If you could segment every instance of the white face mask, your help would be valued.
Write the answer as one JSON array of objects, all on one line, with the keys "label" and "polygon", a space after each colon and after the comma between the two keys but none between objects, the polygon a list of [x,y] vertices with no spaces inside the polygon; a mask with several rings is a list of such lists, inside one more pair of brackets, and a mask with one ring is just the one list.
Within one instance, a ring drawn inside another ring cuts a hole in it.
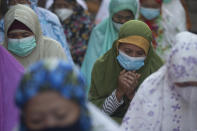
[{"label": "white face mask", "polygon": [[175,86],[175,90],[186,103],[192,103],[190,104],[195,103],[197,102],[197,94],[196,96],[197,92],[197,87],[193,86],[185,87],[179,87]]},{"label": "white face mask", "polygon": [[117,23],[113,21],[113,25],[117,31],[120,31],[120,27],[121,28],[123,24]]},{"label": "white face mask", "polygon": [[[31,8],[32,7],[28,4],[22,4],[24,5]],[[14,7],[16,5],[10,5],[9,8],[10,9]]]},{"label": "white face mask", "polygon": [[63,8],[61,9],[55,9],[55,12],[58,16],[62,22],[68,18],[73,14],[73,10],[67,8]]}]

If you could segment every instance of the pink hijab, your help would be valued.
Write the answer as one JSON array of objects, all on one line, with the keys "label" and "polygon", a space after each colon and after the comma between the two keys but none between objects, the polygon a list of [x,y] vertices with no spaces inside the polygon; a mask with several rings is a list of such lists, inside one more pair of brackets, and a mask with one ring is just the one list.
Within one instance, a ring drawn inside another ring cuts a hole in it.
[{"label": "pink hijab", "polygon": [[17,62],[11,54],[10,55],[6,49],[4,49],[0,44],[0,131],[11,131],[16,126],[18,118],[18,112],[16,107],[15,106],[14,102],[15,90],[22,74],[23,74],[24,70],[23,66]]}]

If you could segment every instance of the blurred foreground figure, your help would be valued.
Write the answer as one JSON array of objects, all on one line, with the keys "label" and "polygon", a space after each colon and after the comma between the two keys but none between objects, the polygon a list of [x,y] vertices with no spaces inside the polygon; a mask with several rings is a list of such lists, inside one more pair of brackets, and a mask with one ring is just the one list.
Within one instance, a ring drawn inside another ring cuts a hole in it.
[{"label": "blurred foreground figure", "polygon": [[63,61],[59,61],[55,59],[49,59],[47,60],[41,61],[31,66],[27,71],[23,77],[20,84],[16,94],[16,103],[21,111],[21,115],[19,131],[113,131],[120,131],[117,125],[98,111],[92,104],[88,104],[86,100],[86,95],[85,91],[86,85],[83,77],[76,67],[74,67],[70,64],[66,63]]},{"label": "blurred foreground figure", "polygon": [[42,31],[41,30],[39,21],[37,16],[33,10],[27,6],[18,4],[10,9],[7,13],[5,17],[5,40],[3,44],[6,49],[10,51],[19,62],[26,68],[33,63],[42,59],[54,57],[56,58],[63,59],[66,61],[68,60],[61,45],[57,42],[56,41],[42,35]]},{"label": "blurred foreground figure", "polygon": [[7,50],[0,45],[0,131],[10,131],[16,126],[18,118],[18,112],[13,100],[14,100],[14,96],[18,82],[19,81],[22,74],[23,74],[24,70],[23,66],[19,64],[11,54],[9,54]]},{"label": "blurred foreground figure", "polygon": [[161,69],[149,77],[143,82],[133,100],[131,103],[127,113],[123,121],[122,128],[126,131],[189,131],[195,131],[197,128],[197,91],[197,35],[188,32],[184,32],[177,35],[176,40],[176,44],[172,50],[168,62]]}]

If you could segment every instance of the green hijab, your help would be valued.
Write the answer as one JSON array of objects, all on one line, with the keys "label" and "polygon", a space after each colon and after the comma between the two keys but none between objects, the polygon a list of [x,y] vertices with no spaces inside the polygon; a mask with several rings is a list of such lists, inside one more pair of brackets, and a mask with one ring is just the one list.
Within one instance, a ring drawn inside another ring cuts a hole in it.
[{"label": "green hijab", "polygon": [[[117,89],[118,81],[118,77],[120,73],[123,69],[120,65],[117,60],[118,52],[116,47],[117,39],[114,43],[112,48],[99,59],[96,62],[93,68],[92,75],[90,92],[89,93],[89,100],[100,108],[102,108],[102,106],[106,98],[111,95],[112,92],[116,89]],[[131,20],[123,25],[120,31],[118,40],[122,38],[125,38],[129,36],[134,36],[138,35],[143,37],[149,41],[150,45],[149,51],[145,61],[145,65],[140,69],[136,72],[140,74],[141,74],[138,87],[147,77],[159,69],[163,64],[163,63],[159,56],[155,53],[151,44],[152,40],[152,33],[149,27],[143,22],[135,20]],[[120,107],[117,110],[112,116],[116,121],[121,122],[123,117],[127,110],[130,103],[130,102],[125,96],[124,100],[124,104]]]},{"label": "green hijab", "polygon": [[100,57],[110,49],[111,49],[113,43],[118,37],[118,32],[114,27],[112,20],[113,15],[118,12],[124,10],[128,10],[132,11],[134,15],[136,15],[137,9],[137,1],[135,0],[111,0],[109,7],[110,15],[110,16],[94,28],[91,34],[89,41],[88,46],[84,60],[82,64],[81,70],[85,77],[86,77],[88,85],[89,88],[90,86],[91,78],[91,74],[93,66],[97,59]]}]

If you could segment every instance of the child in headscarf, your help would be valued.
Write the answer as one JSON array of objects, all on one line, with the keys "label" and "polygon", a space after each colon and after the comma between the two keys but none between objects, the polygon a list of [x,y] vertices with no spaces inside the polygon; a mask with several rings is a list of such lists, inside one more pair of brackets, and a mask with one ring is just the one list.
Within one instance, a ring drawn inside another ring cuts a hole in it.
[{"label": "child in headscarf", "polygon": [[197,129],[197,95],[197,57],[197,35],[187,32],[183,32],[177,35],[175,45],[172,50],[169,58],[166,64],[159,70],[155,73],[150,76],[143,82],[133,100],[130,104],[129,110],[127,112],[125,116],[122,124],[122,128],[126,131],[143,131],[148,130],[153,131],[193,131]]},{"label": "child in headscarf", "polygon": [[137,1],[135,0],[111,0],[110,7],[109,6],[110,16],[101,23],[96,26],[93,30],[90,38],[87,51],[81,68],[82,72],[83,72],[87,79],[88,85],[90,88],[91,74],[93,66],[97,59],[103,55],[105,53],[112,47],[113,43],[118,37],[118,33],[121,26],[127,21],[135,19],[137,11]]},{"label": "child in headscarf", "polygon": [[105,113],[109,115],[120,124],[128,108],[130,102],[133,98],[140,84],[150,75],[159,69],[163,65],[162,61],[158,55],[154,51],[151,43],[152,41],[152,33],[149,27],[143,22],[135,20],[131,20],[123,25],[120,30],[118,38],[114,43],[112,48],[95,62],[92,73],[91,85],[89,95],[89,100],[104,111]]},{"label": "child in headscarf", "polygon": [[20,82],[20,77],[21,77],[24,71],[24,67],[21,65],[20,65],[18,61],[16,61],[12,55],[8,53],[8,51],[0,45],[0,131],[10,131],[16,126],[18,118],[18,111],[14,103],[14,96],[19,80]]},{"label": "child in headscarf", "polygon": [[88,104],[86,100],[86,95],[85,90],[86,86],[85,81],[82,75],[77,68],[72,66],[72,65],[56,59],[49,59],[42,61],[38,62],[30,67],[27,71],[23,77],[21,81],[18,89],[16,93],[16,103],[21,111],[21,118],[19,131],[28,131],[32,130],[37,131],[102,131],[121,131],[115,123],[110,120],[98,111],[92,104]]},{"label": "child in headscarf", "polygon": [[7,13],[5,17],[5,40],[3,44],[4,44],[5,48],[9,50],[20,63],[26,68],[31,64],[37,61],[42,59],[54,57],[58,58],[63,59],[66,61],[68,60],[67,56],[65,54],[63,49],[59,43],[54,40],[51,39],[43,36],[42,33],[37,15],[36,15],[32,9],[24,5],[19,4],[10,9]]}]

